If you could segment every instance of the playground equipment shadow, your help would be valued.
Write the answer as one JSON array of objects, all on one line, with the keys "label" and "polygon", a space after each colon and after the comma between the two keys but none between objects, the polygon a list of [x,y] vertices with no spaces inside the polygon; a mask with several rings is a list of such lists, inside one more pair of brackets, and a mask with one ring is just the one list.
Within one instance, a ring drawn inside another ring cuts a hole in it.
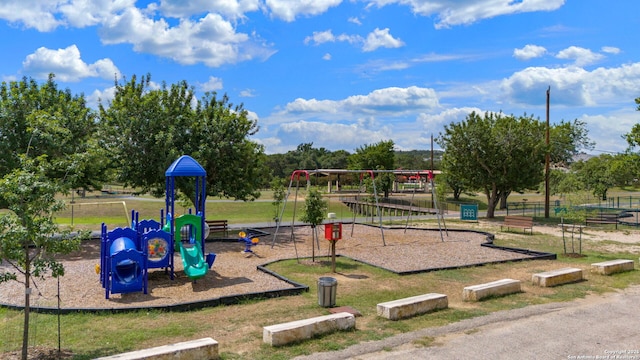
[{"label": "playground equipment shadow", "polygon": [[[139,293],[113,294],[107,299],[94,268],[100,257],[100,245],[98,240],[84,241],[80,250],[61,259],[65,267],[65,276],[60,279],[60,311],[57,306],[57,281],[52,278],[37,281],[37,291],[31,299],[32,310],[43,312],[118,312],[151,309],[182,311],[226,304],[233,304],[248,299],[278,297],[299,294],[310,289],[307,284],[298,284],[268,270],[269,263],[286,259],[329,255],[330,242],[322,239],[313,250],[311,226],[281,227],[275,235],[276,228],[261,229],[270,235],[261,237],[260,243],[253,248],[254,257],[244,253],[244,244],[236,239],[221,239],[206,242],[206,251],[218,254],[216,261],[207,275],[194,282],[184,275],[178,253],[175,260],[176,266],[175,280],[171,280],[162,268],[149,271],[149,283],[148,294]],[[492,234],[465,230],[448,230],[445,235],[437,229],[385,228],[383,233],[378,227],[345,224],[342,240],[338,241],[336,247],[337,254],[344,256],[403,275],[441,269],[456,268],[511,261],[555,258],[555,254],[539,253],[514,249],[495,248],[491,244]],[[0,305],[12,308],[23,308],[23,285],[17,282],[0,283]]]}]

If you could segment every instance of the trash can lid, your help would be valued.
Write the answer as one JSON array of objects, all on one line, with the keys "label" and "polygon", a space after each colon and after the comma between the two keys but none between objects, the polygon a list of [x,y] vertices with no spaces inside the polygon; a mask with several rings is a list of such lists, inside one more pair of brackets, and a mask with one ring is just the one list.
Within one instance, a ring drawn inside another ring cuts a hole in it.
[{"label": "trash can lid", "polygon": [[322,283],[335,283],[338,281],[335,278],[331,277],[320,277],[318,281]]}]

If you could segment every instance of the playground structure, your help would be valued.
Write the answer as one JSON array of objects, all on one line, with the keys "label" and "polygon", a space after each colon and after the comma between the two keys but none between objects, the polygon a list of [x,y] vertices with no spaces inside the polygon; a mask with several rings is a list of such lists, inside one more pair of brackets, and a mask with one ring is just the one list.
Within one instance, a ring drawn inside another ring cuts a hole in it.
[{"label": "playground structure", "polygon": [[[329,173],[355,173],[360,174],[360,184],[358,188],[358,194],[356,197],[356,202],[361,191],[363,183],[363,174],[366,173],[371,176],[374,193],[375,203],[379,217],[379,225],[383,244],[386,245],[384,238],[384,231],[382,225],[382,218],[379,209],[378,197],[374,177],[374,171],[368,170],[337,170],[319,169],[317,170],[297,170],[293,171],[290,180],[286,194],[280,211],[277,217],[277,224],[272,243],[272,249],[275,245],[275,242],[282,220],[289,196],[290,196],[294,179],[296,179],[293,212],[293,218],[291,224],[291,240],[295,244],[293,230],[295,224],[297,204],[298,192],[300,185],[300,177],[303,173],[307,181],[306,182],[307,189],[310,185],[309,177],[310,173],[318,174]],[[352,235],[353,233],[353,224],[355,224],[355,212],[352,225]]]},{"label": "playground structure", "polygon": [[[109,299],[110,293],[119,293],[142,292],[147,295],[148,287],[148,269],[163,268],[174,280],[174,253],[179,253],[181,258],[185,275],[194,281],[205,276],[215,261],[216,253],[205,254],[205,240],[208,230],[204,220],[206,197],[206,172],[199,163],[189,156],[184,155],[172,163],[165,173],[166,181],[165,204],[167,208],[160,212],[160,222],[152,219],[139,220],[138,212],[132,211],[130,228],[117,228],[109,231],[103,222],[101,230],[101,252],[99,270],[101,283],[105,291],[105,298]],[[175,177],[195,177],[195,214],[190,213],[175,217]]]},{"label": "playground structure", "polygon": [[[373,190],[373,202],[372,206],[374,210],[372,217],[377,216],[383,246],[386,246],[385,236],[382,221],[382,209],[389,204],[380,204],[375,178],[376,174],[390,173],[396,176],[410,174],[416,178],[421,179],[426,175],[435,208],[433,212],[438,220],[438,228],[440,233],[441,241],[444,241],[444,235],[448,235],[448,233],[442,210],[438,208],[435,191],[435,185],[434,178],[436,173],[432,170],[356,170],[334,169],[317,169],[313,170],[293,170],[286,194],[281,208],[276,219],[276,228],[271,247],[275,246],[275,239],[281,226],[284,213],[291,190],[295,185],[295,190],[293,210],[293,218],[291,224],[291,229],[295,226],[296,213],[298,194],[298,190],[300,186],[300,178],[303,174],[306,179],[306,187],[310,187],[310,174],[320,175],[345,174],[359,174],[359,184],[357,188],[357,193],[352,201],[343,201],[346,205],[350,207],[353,213],[351,229],[351,236],[353,236],[353,231],[356,220],[357,209],[361,206],[370,206],[372,202],[368,199],[361,199],[365,176],[367,175],[371,178],[371,182]],[[405,231],[408,227],[412,212],[416,211],[412,205],[415,197],[416,189],[414,186],[413,190],[410,205],[402,207],[408,211],[408,216],[406,220]],[[328,190],[331,191],[331,182],[329,182]],[[291,233],[291,242],[294,239],[292,230]],[[340,188],[339,183],[336,183],[336,188]],[[400,208],[396,204],[393,208]],[[428,213],[432,213],[429,209]]]},{"label": "playground structure", "polygon": [[247,234],[246,232],[242,231],[240,232],[239,233],[239,241],[244,243],[245,247],[243,251],[241,252],[247,256],[255,255],[255,254],[251,248],[259,243],[259,238],[257,237],[252,237],[251,234]]}]

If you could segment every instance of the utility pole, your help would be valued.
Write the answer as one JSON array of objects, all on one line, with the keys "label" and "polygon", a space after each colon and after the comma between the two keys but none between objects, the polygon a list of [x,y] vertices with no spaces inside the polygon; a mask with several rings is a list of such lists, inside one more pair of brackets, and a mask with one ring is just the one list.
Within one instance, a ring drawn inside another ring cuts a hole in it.
[{"label": "utility pole", "polygon": [[[431,176],[433,176],[434,168],[434,158],[433,139],[433,134],[431,134],[431,162],[430,166],[431,170]],[[434,196],[433,181],[429,181],[431,188],[432,186],[431,197],[431,208],[435,208],[435,202]],[[438,211],[437,208],[436,211]]]},{"label": "utility pole", "polygon": [[549,149],[550,141],[550,119],[549,115],[550,101],[550,86],[549,86],[546,93],[546,148],[547,146],[545,161],[545,218],[549,218],[550,214],[549,213],[550,200],[549,195],[549,188],[550,166],[550,147]]}]

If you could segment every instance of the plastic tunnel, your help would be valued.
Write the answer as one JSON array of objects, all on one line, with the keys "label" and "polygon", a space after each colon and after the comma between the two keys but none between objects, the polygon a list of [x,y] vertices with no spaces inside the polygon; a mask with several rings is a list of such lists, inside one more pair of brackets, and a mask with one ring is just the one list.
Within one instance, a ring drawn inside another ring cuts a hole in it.
[{"label": "plastic tunnel", "polygon": [[131,238],[125,237],[120,237],[113,240],[109,249],[109,264],[111,276],[110,277],[110,286],[107,292],[116,293],[124,293],[138,291],[146,290],[145,282],[146,266],[145,257],[143,253],[137,250],[135,243]]},{"label": "plastic tunnel", "polygon": [[[140,264],[127,256],[120,256],[122,259],[118,261],[114,261],[112,269],[113,275],[117,280],[119,282],[128,284],[137,281],[142,276],[143,272]],[[114,240],[110,249],[110,253],[113,259],[116,254],[124,253],[128,254],[127,250],[132,250],[137,251],[134,242],[128,238],[119,238]]]}]

